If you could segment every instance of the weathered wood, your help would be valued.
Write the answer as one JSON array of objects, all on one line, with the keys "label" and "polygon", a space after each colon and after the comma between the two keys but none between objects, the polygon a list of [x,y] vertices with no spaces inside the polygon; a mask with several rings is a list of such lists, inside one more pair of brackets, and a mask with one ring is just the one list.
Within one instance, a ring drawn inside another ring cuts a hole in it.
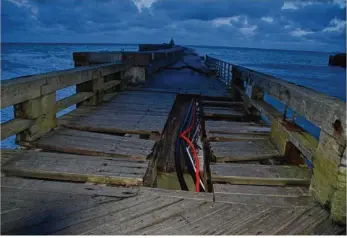
[{"label": "weathered wood", "polygon": [[33,141],[37,139],[51,130],[56,127],[56,92],[48,94],[32,100],[26,101],[15,106],[15,117],[25,119],[35,119],[35,124],[29,128],[17,134],[16,141]]},{"label": "weathered wood", "polygon": [[1,124],[1,140],[2,140],[18,133],[29,128],[36,123],[35,122],[34,120],[22,119],[16,118],[14,119],[13,119]]},{"label": "weathered wood", "polygon": [[263,195],[266,196],[270,195],[271,196],[275,195],[280,196],[308,196],[309,192],[307,187],[296,187],[292,186],[288,187],[264,186],[241,185],[224,184],[215,184],[213,185],[214,193],[237,194]]},{"label": "weathered wood", "polygon": [[276,232],[273,233],[276,235],[290,234],[293,235],[307,235],[312,234],[313,230],[329,217],[329,213],[317,205],[311,209],[307,211],[301,216],[285,226],[280,226]]},{"label": "weathered wood", "polygon": [[289,209],[283,208],[281,209],[272,209],[271,211],[263,213],[260,217],[253,217],[253,219],[249,219],[245,222],[235,227],[233,227],[226,233],[239,235],[244,234],[252,235],[271,234],[276,230],[276,226],[283,223],[285,224],[294,220],[301,216],[306,209]]},{"label": "weathered wood", "polygon": [[125,156],[131,158],[145,160],[149,154],[150,155],[155,142],[153,141],[134,138],[130,138],[118,136],[113,136],[104,134],[64,129],[60,129],[51,132],[34,142],[26,143],[19,143],[28,146],[33,146],[47,150],[52,151],[76,154],[95,156],[101,156],[116,157]]},{"label": "weathered wood", "polygon": [[206,106],[223,107],[240,107],[244,104],[241,102],[226,101],[210,100],[203,100],[202,102],[205,107],[206,104]]},{"label": "weathered wood", "polygon": [[239,66],[233,66],[233,71],[237,72],[243,80],[252,80],[252,85],[260,88],[265,92],[275,97],[283,102],[299,114],[335,138],[339,143],[344,144],[346,139],[344,131],[345,131],[344,125],[340,124],[340,128],[338,130],[334,129],[332,125],[337,121],[343,122],[347,120],[345,115],[346,107],[345,103],[333,97],[328,96],[308,88],[284,81],[274,77]]},{"label": "weathered wood", "polygon": [[249,164],[222,164],[218,163],[210,165],[211,171],[212,180],[214,183],[219,182],[226,182],[231,184],[235,184],[268,185],[275,185],[279,186],[290,185],[310,185],[310,170],[296,166],[255,165]]},{"label": "weathered wood", "polygon": [[103,89],[106,90],[112,88],[121,84],[121,80],[112,80],[110,81],[109,81],[105,83],[104,84]]},{"label": "weathered wood", "polygon": [[212,155],[216,157],[216,162],[238,161],[242,161],[261,160],[273,158],[277,157],[280,158],[281,156],[274,146],[267,140],[244,140],[242,141],[215,142],[210,142],[210,146],[212,151]]},{"label": "weathered wood", "polygon": [[255,134],[249,134],[251,135],[245,134],[235,134],[217,133],[208,133],[207,139],[212,142],[219,142],[236,141],[240,141],[259,140],[267,140],[269,139],[269,135],[267,134],[260,134],[259,132],[259,135]]},{"label": "weathered wood", "polygon": [[[118,206],[114,207],[111,211],[107,211],[107,214],[103,216],[96,216],[95,218],[86,220],[75,225],[71,227],[67,227],[67,229],[61,230],[55,233],[56,235],[69,234],[79,234],[83,235],[94,234],[113,234],[116,232],[111,232],[112,228],[116,229],[122,224],[126,224],[132,220],[144,214],[148,213],[150,214],[156,211],[174,204],[178,203],[181,199],[173,198],[161,198],[159,197],[155,199],[151,198],[151,199],[141,203],[134,205],[130,207],[126,206],[127,209],[119,209]],[[119,211],[115,210],[118,208]]]},{"label": "weathered wood", "polygon": [[10,106],[29,100],[39,97],[41,94],[41,86],[45,84],[47,80],[43,77],[35,76],[26,76],[9,80],[2,80],[1,85],[1,108],[4,108]]},{"label": "weathered wood", "polygon": [[[126,223],[122,223],[118,220],[115,220],[90,232],[84,233],[85,235],[100,234],[104,234],[119,233],[123,234],[129,232],[133,229],[138,229],[150,225],[151,223],[155,223],[155,220],[159,220],[158,221],[167,219],[173,215],[176,214],[184,209],[188,209],[190,207],[195,207],[200,205],[200,203],[196,201],[186,201],[179,199],[172,199],[173,201],[164,208],[155,206],[156,207],[151,213],[145,214],[141,217],[135,217],[134,219],[130,220]],[[169,200],[166,197],[165,200]]]},{"label": "weathered wood", "polygon": [[87,66],[70,69],[35,75],[31,75],[2,81],[1,94],[1,108],[3,108],[36,98],[40,96],[52,93],[60,89],[92,80],[92,75],[99,75],[104,76],[125,70],[128,67],[121,63],[110,63],[96,66]]},{"label": "weathered wood", "polygon": [[142,229],[134,230],[126,234],[139,235],[176,235],[180,233],[183,234],[187,234],[188,230],[191,228],[190,224],[198,224],[202,220],[209,216],[222,210],[227,209],[229,205],[224,204],[220,203],[216,203],[208,202],[209,203],[204,203],[197,208],[193,210],[193,211],[189,209],[171,217],[171,218],[144,228]]},{"label": "weathered wood", "polygon": [[[271,140],[277,147],[281,154],[285,154],[285,148],[288,141],[294,144],[307,159],[311,160],[314,154],[318,144],[318,141],[311,135],[298,126],[290,122],[283,120],[283,114],[281,113],[275,108],[269,104],[262,100],[252,99],[243,94],[244,95],[243,99],[247,101],[259,111],[269,118],[272,122]],[[241,89],[238,88],[239,92],[242,92]]]},{"label": "weathered wood", "polygon": [[[125,198],[133,196],[137,194],[140,188],[138,187],[110,187],[102,185],[91,183],[75,183],[63,181],[56,181],[36,179],[31,179],[15,177],[3,177],[1,180],[1,188],[12,188],[20,190],[24,194],[27,190],[31,190],[43,192],[53,192],[61,194],[72,194],[94,196],[103,196],[110,197]],[[146,167],[148,163],[137,163],[138,167]],[[12,161],[12,156],[8,158]],[[105,158],[100,157],[100,161]],[[75,155],[67,155],[72,157]],[[120,158],[117,160],[122,161]]]},{"label": "weathered wood", "polygon": [[56,102],[56,111],[58,112],[66,108],[79,103],[86,100],[94,95],[93,92],[81,92],[60,100]]},{"label": "weathered wood", "polygon": [[136,161],[121,159],[111,159],[103,157],[80,156],[76,155],[50,153],[44,152],[34,152],[30,151],[16,152],[6,151],[1,154],[7,158],[13,159],[5,164],[1,170],[7,174],[28,177],[52,179],[73,181],[80,182],[84,182],[107,183],[121,185],[139,185],[141,184],[149,162]]},{"label": "weathered wood", "polygon": [[119,92],[113,92],[115,93],[110,93],[104,94],[103,98],[103,102],[107,102],[111,100],[115,97],[119,95]]}]

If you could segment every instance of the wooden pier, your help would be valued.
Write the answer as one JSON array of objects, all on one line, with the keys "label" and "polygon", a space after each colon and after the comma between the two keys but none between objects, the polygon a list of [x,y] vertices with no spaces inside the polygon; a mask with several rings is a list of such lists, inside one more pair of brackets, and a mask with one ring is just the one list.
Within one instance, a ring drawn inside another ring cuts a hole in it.
[{"label": "wooden pier", "polygon": [[[345,135],[346,103],[307,88],[207,56],[203,59],[190,49],[170,44],[157,45],[139,45],[139,52],[78,52],[73,54],[76,68],[1,81],[1,108],[14,106],[14,119],[1,124],[1,140],[15,135],[19,149],[1,149],[1,234],[46,234],[93,235],[140,234],[145,235],[251,234],[255,235],[290,234],[346,234],[346,139]],[[199,101],[203,163],[202,179],[207,191],[196,193],[193,184],[188,191],[181,191],[176,174],[174,145],[179,126],[191,98]],[[297,125],[294,118],[287,118],[285,111],[280,112],[263,99],[269,94],[299,115],[320,128],[319,140]],[[56,92],[61,89],[76,85],[76,94],[56,101]],[[76,104],[76,109],[57,118],[57,112]]]}]

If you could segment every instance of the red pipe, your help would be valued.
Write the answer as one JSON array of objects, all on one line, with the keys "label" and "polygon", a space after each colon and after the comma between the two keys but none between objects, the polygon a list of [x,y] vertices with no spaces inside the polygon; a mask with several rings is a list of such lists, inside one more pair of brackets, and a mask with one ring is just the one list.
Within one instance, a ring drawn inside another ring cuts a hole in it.
[{"label": "red pipe", "polygon": [[186,134],[192,129],[194,124],[195,124],[195,106],[194,104],[192,115],[192,122],[189,128],[182,132],[180,136],[182,138],[187,142],[192,149],[193,153],[193,158],[194,156],[196,170],[195,173],[196,180],[195,184],[196,188],[196,192],[200,192],[200,184],[199,186],[200,176],[199,174],[200,170],[200,164],[196,149],[194,145],[185,135]]}]

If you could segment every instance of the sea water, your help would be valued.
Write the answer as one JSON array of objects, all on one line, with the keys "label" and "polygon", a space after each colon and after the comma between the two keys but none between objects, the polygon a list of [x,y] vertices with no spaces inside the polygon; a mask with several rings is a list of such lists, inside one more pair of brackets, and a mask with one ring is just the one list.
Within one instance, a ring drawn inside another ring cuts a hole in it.
[{"label": "sea water", "polygon": [[[260,72],[266,73],[291,82],[308,87],[337,98],[346,102],[346,69],[339,67],[332,67],[328,66],[329,55],[334,54],[334,52],[319,52],[276,50],[224,47],[187,46],[195,49],[198,54],[203,55],[209,55],[233,64],[241,65]],[[130,51],[137,51],[139,46],[130,44],[40,44],[36,43],[22,44],[5,43],[1,45],[1,80],[28,75],[36,74],[65,69],[73,68],[73,64],[72,53],[84,51],[117,51],[121,50]],[[301,117],[297,117],[297,123],[318,138],[319,134],[319,128],[308,122]],[[9,107],[1,110],[1,123],[5,122],[13,118],[13,107]],[[75,87],[71,87],[57,91],[57,100],[67,97],[75,93]],[[280,110],[284,111],[284,105],[270,96],[266,96],[265,100],[273,105]],[[14,137],[13,136],[1,142],[1,147],[11,148],[15,148]],[[59,116],[73,110],[73,106],[58,113]],[[292,117],[292,112],[289,110],[288,117]]]}]

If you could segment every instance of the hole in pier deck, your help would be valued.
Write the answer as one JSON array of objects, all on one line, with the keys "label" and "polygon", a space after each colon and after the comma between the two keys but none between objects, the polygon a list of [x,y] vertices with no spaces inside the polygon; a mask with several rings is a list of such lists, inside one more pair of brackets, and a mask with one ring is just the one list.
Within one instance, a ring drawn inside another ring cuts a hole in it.
[{"label": "hole in pier deck", "polygon": [[[181,94],[176,96],[175,102],[169,115],[162,135],[155,149],[150,174],[153,174],[151,180],[155,181],[152,185],[160,188],[169,189],[181,190],[182,181],[182,177],[189,191],[195,191],[195,183],[193,179],[195,173],[190,161],[194,160],[193,152],[183,139],[181,140],[179,131],[185,131],[181,128],[188,128],[189,123],[192,123],[187,118],[188,113],[192,106],[197,104],[196,108],[196,112],[200,112],[199,101],[199,95],[186,95]],[[203,126],[194,127],[186,136],[190,139],[195,138],[194,141],[202,144],[200,149],[197,149],[199,156],[201,156],[203,152],[203,145],[200,140],[200,136],[194,136],[193,130],[198,135],[198,128],[203,128]],[[206,169],[204,168],[200,175],[202,185],[205,189],[206,183]],[[194,125],[202,123],[200,114],[195,114],[194,121],[197,121]],[[188,156],[187,148],[190,153],[191,157]],[[202,135],[204,131],[200,131],[200,135]],[[198,147],[195,143],[193,147]],[[191,102],[193,98],[195,102]],[[179,179],[177,178],[181,178],[181,184]],[[177,171],[181,171],[178,174]]]}]

